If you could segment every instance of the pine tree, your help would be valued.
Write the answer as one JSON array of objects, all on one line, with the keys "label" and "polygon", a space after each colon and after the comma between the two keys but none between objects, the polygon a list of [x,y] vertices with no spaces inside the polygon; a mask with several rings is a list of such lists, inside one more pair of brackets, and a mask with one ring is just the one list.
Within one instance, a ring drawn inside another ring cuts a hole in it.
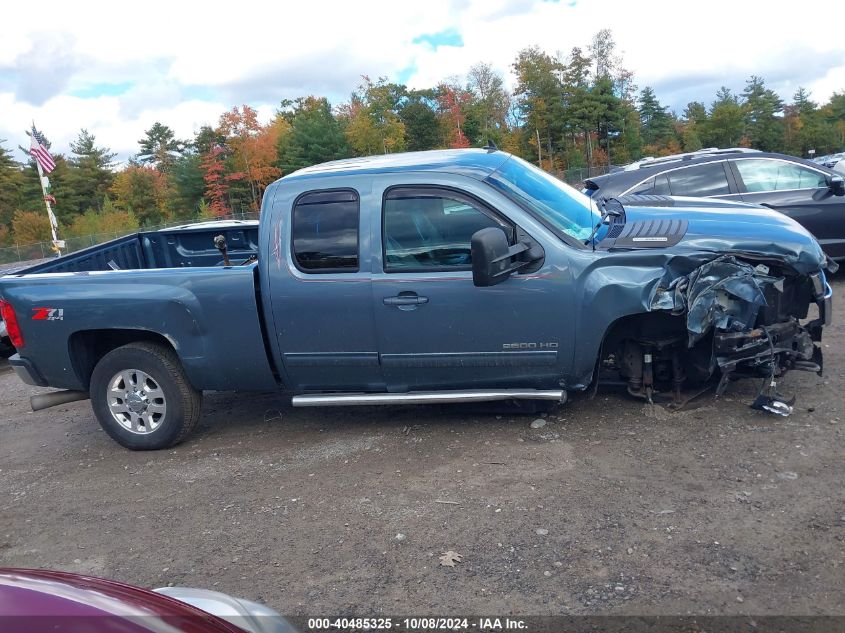
[{"label": "pine tree", "polygon": [[349,150],[342,128],[331,112],[330,104],[326,98],[309,97],[297,99],[295,102],[283,100],[281,113],[291,124],[291,132],[280,139],[278,147],[279,159],[277,166],[285,173],[304,167],[349,156]]},{"label": "pine tree", "polygon": [[744,122],[744,113],[737,96],[733,95],[730,89],[723,86],[717,93],[716,100],[712,103],[706,126],[700,133],[703,144],[707,147],[713,146],[723,148],[735,147],[739,144],[743,136]]},{"label": "pine tree", "polygon": [[59,202],[57,215],[64,221],[72,215],[84,213],[88,209],[101,210],[105,195],[112,184],[115,175],[111,171],[115,155],[106,148],[96,146],[95,136],[83,128],[76,141],[71,143],[72,156],[69,161],[69,166],[66,183],[66,191],[56,195]]},{"label": "pine tree", "polygon": [[15,211],[20,207],[23,178],[20,165],[14,160],[10,151],[3,147],[4,140],[0,139],[0,226],[6,227],[11,224]]},{"label": "pine tree", "polygon": [[441,133],[439,128],[437,116],[432,105],[434,101],[433,90],[425,91],[411,91],[400,108],[399,115],[404,125],[405,133],[405,143],[408,150],[413,151],[429,150],[441,146]]},{"label": "pine tree", "polygon": [[754,148],[766,151],[775,151],[780,144],[783,136],[782,121],[777,115],[783,110],[783,102],[775,92],[766,88],[764,80],[757,76],[752,76],[747,82],[743,92],[744,100],[743,109],[744,113],[745,133]]},{"label": "pine tree", "polygon": [[642,140],[645,145],[665,144],[673,134],[672,123],[672,119],[665,106],[661,105],[651,87],[647,86],[640,92],[639,107]]},{"label": "pine tree", "polygon": [[185,150],[185,143],[176,139],[173,130],[157,121],[150,129],[145,132],[145,138],[139,140],[140,150],[137,156],[139,162],[153,165],[162,172],[168,172],[180,153]]},{"label": "pine tree", "polygon": [[187,219],[195,217],[199,210],[199,206],[203,198],[206,186],[201,165],[202,161],[200,155],[194,152],[190,152],[179,157],[174,163],[168,176],[171,185],[168,206],[173,216],[178,219]]}]

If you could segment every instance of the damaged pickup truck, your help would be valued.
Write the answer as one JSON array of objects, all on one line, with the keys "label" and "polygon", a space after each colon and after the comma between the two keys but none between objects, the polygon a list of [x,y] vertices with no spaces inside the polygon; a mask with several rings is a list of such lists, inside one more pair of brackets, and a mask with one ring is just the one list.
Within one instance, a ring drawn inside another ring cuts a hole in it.
[{"label": "damaged pickup truck", "polygon": [[831,291],[824,274],[833,267],[814,238],[794,220],[765,208],[711,199],[632,197],[603,201],[590,199],[528,163],[493,148],[401,154],[345,160],[303,169],[277,181],[264,193],[256,260],[211,262],[215,246],[225,250],[224,239],[208,239],[206,257],[188,258],[147,248],[151,234],[140,233],[0,279],[0,306],[17,353],[9,361],[24,382],[66,390],[33,397],[37,408],[90,397],[97,420],[116,441],[131,449],[159,449],[181,442],[198,422],[203,390],[285,391],[295,406],[382,404],[507,400],[527,406],[562,404],[568,392],[592,390],[604,383],[620,385],[636,398],[682,402],[684,395],[712,384],[721,393],[735,377],[756,378],[762,386],[754,407],[786,415],[791,403],[777,392],[777,380],[788,370],[822,371],[821,332],[831,317]]}]

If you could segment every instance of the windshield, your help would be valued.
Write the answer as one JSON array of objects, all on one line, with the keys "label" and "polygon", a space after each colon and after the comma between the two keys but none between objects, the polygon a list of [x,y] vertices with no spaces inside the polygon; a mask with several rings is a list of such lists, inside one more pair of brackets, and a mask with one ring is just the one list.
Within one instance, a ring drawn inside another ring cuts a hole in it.
[{"label": "windshield", "polygon": [[578,240],[584,240],[589,237],[600,217],[589,198],[555,177],[517,157],[512,157],[485,179],[516,202],[544,220],[554,228]]}]

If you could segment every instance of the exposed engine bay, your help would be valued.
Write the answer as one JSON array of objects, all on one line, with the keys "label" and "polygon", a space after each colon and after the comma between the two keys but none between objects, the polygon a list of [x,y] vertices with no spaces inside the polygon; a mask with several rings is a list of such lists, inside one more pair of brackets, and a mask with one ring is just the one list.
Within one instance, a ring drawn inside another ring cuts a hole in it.
[{"label": "exposed engine bay", "polygon": [[[673,406],[684,405],[683,389],[697,389],[696,396],[714,386],[717,397],[723,394],[731,380],[742,377],[761,379],[761,389],[751,407],[784,416],[791,414],[794,400],[777,392],[777,383],[790,369],[823,373],[823,359],[820,344],[822,327],[831,317],[830,290],[821,271],[811,275],[797,273],[783,263],[753,263],[731,255],[722,255],[700,266],[687,275],[671,277],[668,273],[653,290],[650,299],[650,312],[629,317],[616,324],[605,339],[600,359],[598,383],[623,385],[632,396],[652,402],[667,401]],[[819,315],[809,321],[810,306],[816,303]],[[617,380],[604,378],[612,372],[618,376]]]}]

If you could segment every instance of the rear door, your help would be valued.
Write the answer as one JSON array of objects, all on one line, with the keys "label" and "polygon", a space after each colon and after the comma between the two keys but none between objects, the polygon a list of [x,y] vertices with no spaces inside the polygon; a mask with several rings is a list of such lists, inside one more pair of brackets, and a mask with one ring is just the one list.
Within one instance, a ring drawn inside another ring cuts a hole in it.
[{"label": "rear door", "polygon": [[669,192],[674,196],[707,197],[718,197],[728,199],[740,199],[739,192],[733,181],[733,177],[727,165],[727,161],[715,161],[679,168],[665,173]]},{"label": "rear door", "polygon": [[825,172],[785,160],[770,158],[745,158],[733,160],[733,167],[742,191],[742,201],[766,206],[792,217],[814,235],[828,255],[835,258],[845,257],[845,197],[833,195],[828,186]]},{"label": "rear door", "polygon": [[661,172],[649,178],[626,190],[625,194],[637,194],[666,195],[692,197],[714,197],[741,200],[740,191],[725,160],[714,161],[678,167]]},{"label": "rear door", "polygon": [[287,387],[298,390],[378,390],[384,388],[379,366],[372,306],[372,276],[369,270],[369,218],[360,214],[360,190],[353,188],[308,191],[292,199],[274,200],[274,227],[267,261],[274,332],[283,363],[283,380]]},{"label": "rear door", "polygon": [[567,288],[536,275],[515,275],[497,286],[485,288],[473,286],[470,251],[471,235],[485,227],[500,227],[513,239],[515,227],[487,203],[465,191],[432,185],[416,185],[387,188],[382,201],[381,225],[372,232],[381,235],[381,270],[374,273],[373,292],[382,373],[390,391],[437,389],[558,386],[561,359],[570,360],[571,348],[560,341],[563,322],[548,315],[559,313]]}]

